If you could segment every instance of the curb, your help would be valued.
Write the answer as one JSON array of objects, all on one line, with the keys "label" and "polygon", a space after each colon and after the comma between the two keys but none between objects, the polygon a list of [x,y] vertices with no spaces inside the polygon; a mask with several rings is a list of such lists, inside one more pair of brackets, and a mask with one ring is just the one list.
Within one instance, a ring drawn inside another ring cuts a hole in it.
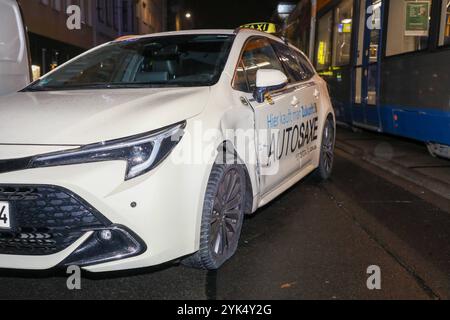
[{"label": "curb", "polygon": [[338,140],[336,146],[339,149],[353,156],[378,167],[383,170],[391,173],[428,190],[446,199],[450,200],[450,185],[431,177],[404,167],[390,161],[378,158],[373,155],[365,153],[360,149],[342,141]]}]

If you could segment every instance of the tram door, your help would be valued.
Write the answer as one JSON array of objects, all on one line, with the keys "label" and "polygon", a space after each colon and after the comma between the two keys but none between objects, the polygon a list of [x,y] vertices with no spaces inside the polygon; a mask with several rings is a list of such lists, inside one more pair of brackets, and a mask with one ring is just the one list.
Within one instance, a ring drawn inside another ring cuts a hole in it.
[{"label": "tram door", "polygon": [[375,130],[381,129],[380,116],[379,92],[380,86],[380,64],[382,39],[382,34],[381,30],[382,24],[383,0],[361,0],[360,4],[358,37],[357,41],[356,64],[354,68],[353,92],[354,96],[352,113],[354,125],[360,126]]}]

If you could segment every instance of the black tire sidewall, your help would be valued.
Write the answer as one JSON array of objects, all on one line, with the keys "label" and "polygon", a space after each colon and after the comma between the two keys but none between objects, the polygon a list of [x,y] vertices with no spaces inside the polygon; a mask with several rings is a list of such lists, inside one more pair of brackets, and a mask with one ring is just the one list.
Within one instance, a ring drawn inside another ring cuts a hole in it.
[{"label": "black tire sidewall", "polygon": [[325,168],[323,148],[325,136],[325,132],[328,126],[332,130],[333,134],[333,152],[334,152],[336,137],[336,130],[335,128],[333,119],[329,116],[325,122],[322,135],[322,139],[320,147],[320,155],[319,166],[316,172],[318,177],[322,180],[328,180],[330,177],[332,173],[334,164],[334,160],[333,158],[333,162],[329,171]]},{"label": "black tire sidewall", "polygon": [[[236,253],[238,246],[244,218],[244,214],[245,194],[246,190],[245,185],[245,171],[242,165],[232,164],[233,165],[215,164],[212,170],[205,196],[202,217],[200,244],[200,251],[199,249],[200,258],[204,268],[214,270],[219,268]],[[213,214],[214,201],[220,185],[223,179],[230,170],[236,170],[239,174],[239,178],[242,184],[241,191],[241,210],[239,220],[234,237],[233,238],[225,255],[217,255],[212,252],[210,244],[211,230],[211,221]]]}]

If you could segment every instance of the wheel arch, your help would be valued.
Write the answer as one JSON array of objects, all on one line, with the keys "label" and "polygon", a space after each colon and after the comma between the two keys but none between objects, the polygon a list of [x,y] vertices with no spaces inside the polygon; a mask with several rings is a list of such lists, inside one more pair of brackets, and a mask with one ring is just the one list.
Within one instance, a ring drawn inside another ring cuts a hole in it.
[{"label": "wheel arch", "polygon": [[[241,164],[244,168],[246,180],[245,205],[245,209],[244,213],[248,215],[254,213],[254,202],[255,196],[254,191],[257,190],[256,168],[252,168],[252,166],[246,163],[239,154],[232,142],[228,140],[225,140],[218,146],[217,151],[218,152],[217,159],[219,160],[234,161],[233,163]],[[221,159],[221,157],[225,157]]]}]

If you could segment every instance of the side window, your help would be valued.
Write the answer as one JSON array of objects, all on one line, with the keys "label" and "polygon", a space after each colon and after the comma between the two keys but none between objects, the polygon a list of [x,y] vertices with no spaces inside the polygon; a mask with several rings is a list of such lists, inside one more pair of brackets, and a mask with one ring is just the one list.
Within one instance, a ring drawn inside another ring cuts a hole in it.
[{"label": "side window", "polygon": [[246,92],[250,92],[248,84],[245,70],[242,61],[242,59],[237,67],[235,76],[233,82],[233,88],[238,91]]},{"label": "side window", "polygon": [[277,42],[273,42],[274,46],[279,56],[282,63],[292,79],[293,82],[305,81],[309,79],[314,75],[314,71],[311,70],[311,67],[307,61],[300,53],[293,49],[283,44]]},{"label": "side window", "polygon": [[332,10],[318,20],[317,37],[316,50],[315,48],[316,56],[316,69],[320,71],[327,69],[331,66],[331,37],[333,28],[332,24],[333,14]]},{"label": "side window", "polygon": [[386,51],[386,56],[391,56],[404,53],[418,51],[427,49],[430,34],[431,16],[431,10],[432,0],[425,0],[418,2],[403,0],[389,1],[389,12]]},{"label": "side window", "polygon": [[272,43],[279,57],[280,61],[283,65],[287,72],[291,82],[298,82],[303,80],[303,75],[304,71],[297,61],[297,58],[294,53],[291,49],[283,44],[278,42],[274,41]]},{"label": "side window", "polygon": [[305,72],[306,78],[303,80],[308,80],[314,76],[316,72],[314,68],[305,56],[300,53],[296,51],[295,52],[299,63],[303,68],[303,69]]},{"label": "side window", "polygon": [[256,87],[256,75],[258,70],[263,69],[275,69],[280,71],[284,73],[285,72],[275,52],[268,39],[264,38],[257,38],[249,41],[245,46],[242,58],[242,63],[248,79],[249,91],[252,92]]},{"label": "side window", "polygon": [[333,43],[332,62],[333,66],[341,66],[349,64],[350,62],[352,35],[353,9],[354,0],[344,0],[335,8],[334,29]]}]

